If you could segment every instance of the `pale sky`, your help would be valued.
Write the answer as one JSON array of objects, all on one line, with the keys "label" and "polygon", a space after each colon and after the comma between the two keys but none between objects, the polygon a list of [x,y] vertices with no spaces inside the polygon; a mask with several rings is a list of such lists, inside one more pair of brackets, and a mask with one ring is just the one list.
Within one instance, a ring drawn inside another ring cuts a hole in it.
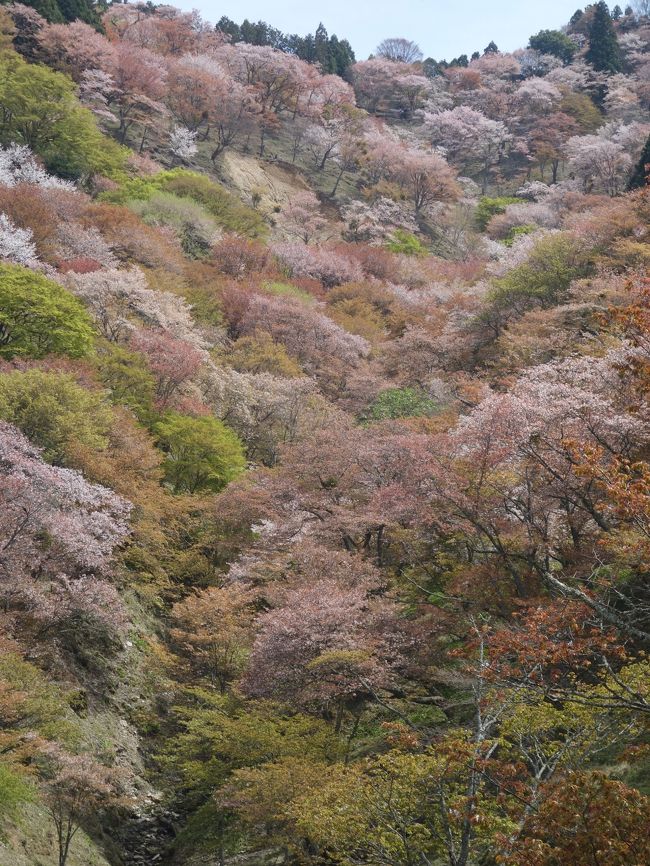
[{"label": "pale sky", "polygon": [[314,31],[321,20],[330,33],[350,41],[358,59],[365,59],[384,37],[404,37],[416,41],[426,56],[449,60],[462,53],[481,52],[493,38],[501,50],[510,51],[526,45],[529,36],[543,29],[555,29],[566,23],[576,9],[587,4],[578,0],[373,0],[236,0],[171,0],[172,5],[185,9],[197,8],[204,19],[214,23],[224,14],[239,23],[245,18],[252,21],[263,20],[285,32],[303,34]]}]

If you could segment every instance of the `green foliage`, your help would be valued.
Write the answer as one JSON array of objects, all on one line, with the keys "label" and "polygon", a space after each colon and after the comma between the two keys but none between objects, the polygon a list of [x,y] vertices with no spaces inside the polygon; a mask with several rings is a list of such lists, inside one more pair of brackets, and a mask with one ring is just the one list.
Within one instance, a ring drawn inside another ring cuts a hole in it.
[{"label": "green foliage", "polygon": [[282,296],[294,297],[308,304],[314,304],[314,297],[306,291],[288,283],[277,281],[264,283],[264,289],[269,292],[275,295]]},{"label": "green foliage", "polygon": [[588,275],[590,268],[588,259],[574,239],[567,234],[556,234],[547,237],[538,242],[526,262],[510,271],[502,278],[494,281],[494,288],[488,295],[488,300],[494,307],[505,310],[521,310],[529,308],[537,303],[544,307],[550,307],[562,302],[565,298],[572,281]]},{"label": "green foliage", "polygon": [[246,464],[243,447],[235,433],[214,417],[201,417],[197,418],[170,413],[154,427],[159,443],[166,455],[163,465],[166,481],[176,493],[186,492],[193,493],[205,490],[216,492],[222,489],[245,468]]},{"label": "green foliage", "polygon": [[581,132],[585,134],[594,132],[603,124],[603,117],[598,108],[588,94],[576,92],[568,92],[564,94],[562,101],[559,106],[560,111],[567,114],[575,119],[579,126]]},{"label": "green foliage", "polygon": [[19,770],[5,763],[0,762],[0,819],[10,817],[14,814],[16,810],[21,803],[30,801],[33,797],[33,790],[24,776]]},{"label": "green foliage", "polygon": [[566,64],[570,63],[577,50],[577,46],[566,34],[561,31],[555,30],[541,30],[535,35],[530,37],[529,42],[529,47],[542,53],[552,55],[560,59]]},{"label": "green foliage", "polygon": [[638,163],[628,185],[629,190],[645,188],[650,182],[650,135],[647,140]]},{"label": "green foliage", "polygon": [[25,372],[13,372],[0,375],[0,417],[16,425],[35,444],[44,449],[44,455],[47,460],[60,464],[68,462],[75,446],[79,444],[92,449],[101,449],[107,446],[107,437],[112,419],[111,411],[105,404],[103,395],[86,389],[77,384],[72,376],[65,374],[44,372],[36,368]]},{"label": "green foliage", "polygon": [[193,259],[204,259],[210,254],[213,240],[218,230],[218,222],[208,213],[207,209],[190,198],[182,198],[170,192],[156,192],[148,199],[131,199],[126,202],[127,206],[147,224],[155,226],[168,226],[175,230],[185,255]]},{"label": "green foliage", "polygon": [[471,810],[474,814],[474,846],[486,848],[494,833],[515,829],[498,800],[469,794],[471,749],[467,741],[448,738],[420,755],[393,750],[364,764],[333,768],[321,784],[290,804],[287,810],[296,823],[298,831],[336,862],[347,864],[354,862],[370,862],[374,864],[405,864],[423,862],[446,862],[450,848],[459,850],[466,832],[465,816]]},{"label": "green foliage", "polygon": [[427,254],[427,250],[417,236],[402,229],[396,229],[391,238],[386,244],[386,248],[392,252],[412,256],[423,256]]},{"label": "green foliage", "polygon": [[[61,23],[79,20],[86,22],[98,30],[102,29],[97,6],[90,0],[26,0],[25,5],[32,8],[48,21],[52,23]],[[10,0],[0,0],[0,5],[9,4]]]},{"label": "green foliage", "polygon": [[414,388],[392,388],[381,392],[371,405],[367,413],[367,417],[372,420],[381,420],[411,417],[421,417],[433,415],[437,408],[437,404],[422,392]]},{"label": "green foliage", "polygon": [[148,421],[153,417],[156,386],[155,380],[142,355],[109,342],[102,350],[98,357],[97,364],[102,383],[110,390],[110,396],[113,403],[129,408],[142,421]]},{"label": "green foliage", "polygon": [[234,368],[240,372],[261,373],[267,373],[288,378],[301,377],[302,371],[296,360],[289,356],[283,344],[273,340],[269,334],[263,331],[257,333],[253,336],[245,336],[238,339],[227,359]]},{"label": "green foliage", "polygon": [[0,145],[15,142],[26,144],[42,157],[49,170],[65,178],[84,179],[96,174],[120,178],[127,151],[101,133],[91,112],[81,106],[76,96],[74,83],[66,76],[42,66],[28,63],[15,52],[5,52],[0,55]]},{"label": "green foliage", "polygon": [[344,77],[355,60],[355,55],[347,39],[340,40],[336,35],[329,36],[324,26],[320,23],[315,33],[302,37],[295,34],[285,34],[263,21],[253,23],[246,19],[239,25],[224,15],[216,25],[216,29],[228,35],[233,43],[241,41],[256,45],[269,46],[292,54],[309,63],[317,63],[325,74],[334,74]]},{"label": "green foliage", "polygon": [[0,264],[0,357],[9,358],[16,356],[41,358],[48,354],[60,354],[76,357],[86,355],[91,346],[93,337],[91,321],[82,304],[71,294],[56,283],[22,266]]},{"label": "green foliage", "polygon": [[96,4],[91,0],[55,0],[65,21],[70,22],[76,20],[84,21],[98,30],[102,30],[101,20],[98,13],[98,8],[101,8],[101,4]]},{"label": "green foliage", "polygon": [[230,698],[218,697],[211,693],[194,690],[196,705],[177,709],[183,731],[170,740],[167,746],[169,768],[180,774],[186,787],[194,791],[198,801],[222,785],[232,771],[242,767],[251,767],[288,757],[328,762],[341,755],[341,746],[331,727],[321,720],[299,713],[294,713],[268,700],[241,704]]},{"label": "green foliage", "polygon": [[585,57],[586,61],[592,65],[596,70],[612,73],[621,72],[623,64],[622,57],[616,34],[607,5],[602,1],[595,4],[593,17],[588,32],[589,47]]},{"label": "green foliage", "polygon": [[508,205],[518,203],[519,199],[505,196],[492,198],[484,196],[480,199],[475,212],[475,218],[477,226],[483,232],[494,215],[504,213]]},{"label": "green foliage", "polygon": [[537,226],[530,224],[525,224],[523,225],[513,226],[508,232],[507,236],[505,237],[503,241],[506,246],[510,247],[518,237],[533,233],[537,230]]},{"label": "green foliage", "polygon": [[16,732],[35,732],[45,739],[56,741],[70,748],[78,746],[82,740],[81,724],[71,709],[62,691],[55,685],[48,681],[45,675],[34,665],[22,659],[17,653],[4,652],[0,654],[0,694],[3,698],[3,710],[10,701],[10,717],[8,726],[3,723],[5,730],[11,729]]},{"label": "green foliage", "polygon": [[133,200],[149,201],[157,193],[164,192],[181,199],[188,199],[201,207],[215,222],[219,226],[228,232],[233,232],[249,237],[263,237],[266,233],[266,226],[262,218],[257,212],[241,203],[222,186],[197,173],[178,168],[150,176],[134,178],[123,183],[118,190],[104,194],[103,198],[114,203],[132,205]]}]

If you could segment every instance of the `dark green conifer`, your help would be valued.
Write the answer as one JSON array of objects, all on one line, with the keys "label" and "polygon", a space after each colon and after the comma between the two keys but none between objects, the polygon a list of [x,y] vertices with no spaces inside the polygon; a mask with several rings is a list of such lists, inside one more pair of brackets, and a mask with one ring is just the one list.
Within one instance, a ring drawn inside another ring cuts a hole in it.
[{"label": "dark green conifer", "polygon": [[614,73],[620,72],[622,68],[622,59],[620,49],[607,4],[601,1],[595,4],[593,18],[588,30],[589,48],[585,58],[596,70]]},{"label": "dark green conifer", "polygon": [[650,183],[650,135],[647,140],[638,163],[628,185],[628,190],[643,188]]}]

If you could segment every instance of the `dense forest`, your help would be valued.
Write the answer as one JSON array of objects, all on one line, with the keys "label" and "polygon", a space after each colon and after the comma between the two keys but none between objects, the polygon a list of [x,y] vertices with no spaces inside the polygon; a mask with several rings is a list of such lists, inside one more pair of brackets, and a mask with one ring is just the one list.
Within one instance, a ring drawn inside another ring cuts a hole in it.
[{"label": "dense forest", "polygon": [[152,3],[96,4],[89,0],[0,4],[0,866],[646,866],[650,861],[650,137],[650,3],[624,8],[599,2],[578,10],[562,30],[542,30],[512,54],[496,44],[449,61],[429,57],[407,38],[386,38],[368,60],[356,60],[346,34],[289,35],[264,22],[204,21],[199,15]]}]

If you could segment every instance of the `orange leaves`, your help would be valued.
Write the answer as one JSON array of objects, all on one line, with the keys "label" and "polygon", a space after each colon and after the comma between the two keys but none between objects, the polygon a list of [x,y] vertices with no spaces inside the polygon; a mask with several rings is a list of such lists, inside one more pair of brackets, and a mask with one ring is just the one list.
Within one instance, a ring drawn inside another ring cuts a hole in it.
[{"label": "orange leaves", "polygon": [[504,838],[505,852],[497,859],[508,866],[625,866],[642,866],[650,861],[650,839],[647,830],[650,819],[650,800],[641,793],[607,777],[601,773],[572,772],[543,786],[541,804],[531,812],[524,825],[523,831],[511,847]]}]

